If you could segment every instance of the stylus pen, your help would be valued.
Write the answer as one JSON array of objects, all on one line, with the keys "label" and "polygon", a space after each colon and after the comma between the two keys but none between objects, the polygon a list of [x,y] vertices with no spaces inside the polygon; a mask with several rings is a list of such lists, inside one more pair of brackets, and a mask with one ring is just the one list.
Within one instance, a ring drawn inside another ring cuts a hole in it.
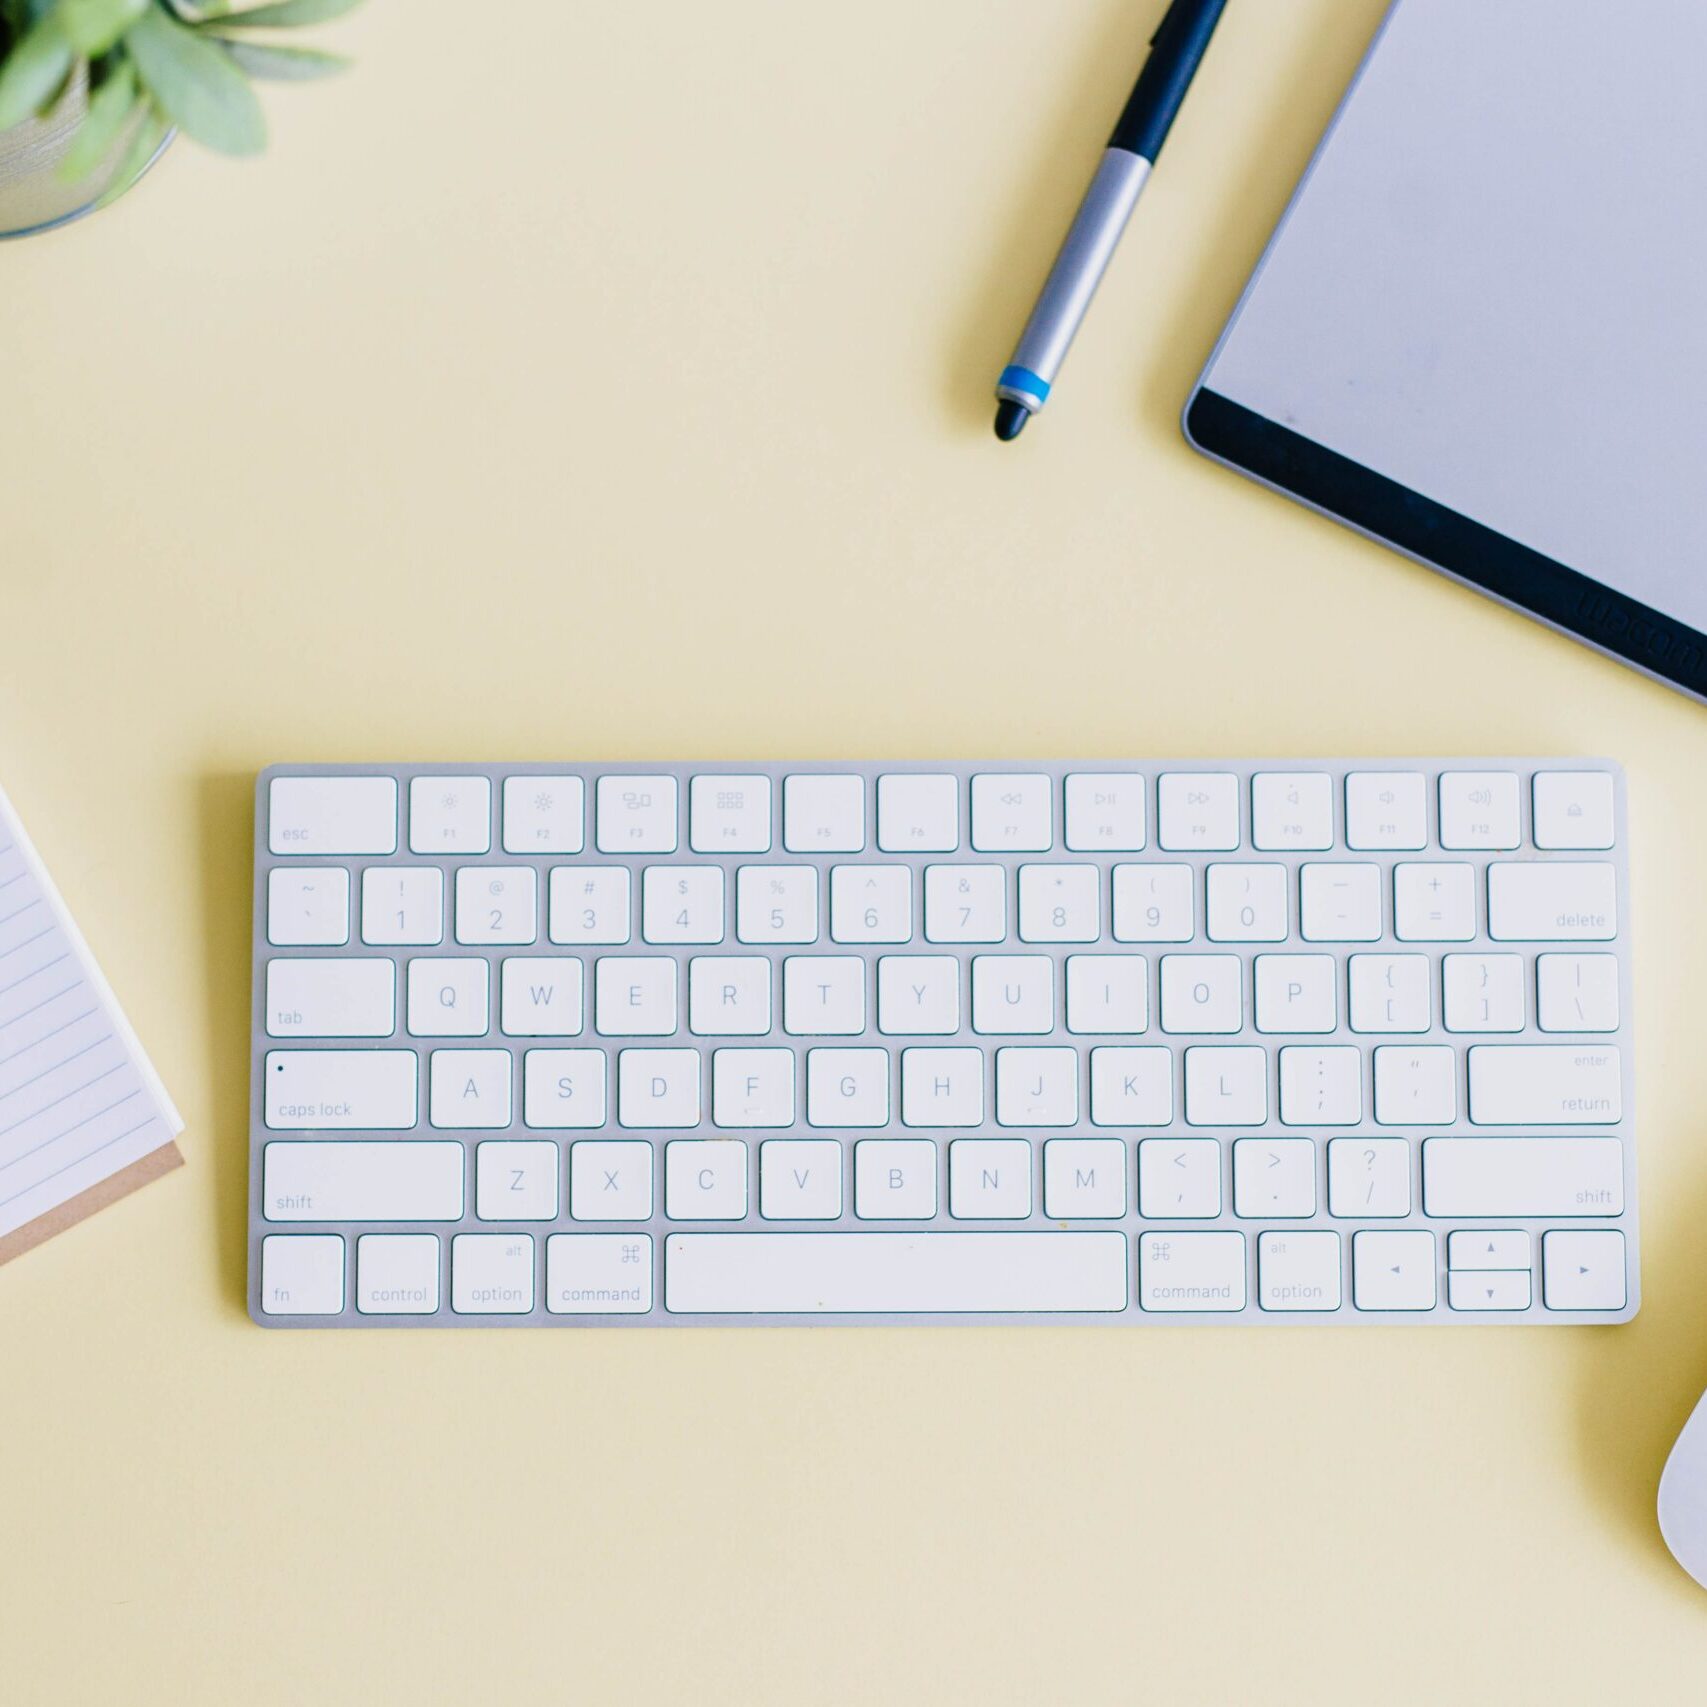
[{"label": "stylus pen", "polygon": [[1223,9],[1226,0],[1173,0],[1150,44],[1150,52],[1018,344],[997,385],[996,435],[1004,441],[1015,438],[1048,398],[1063,361],[1189,87]]}]

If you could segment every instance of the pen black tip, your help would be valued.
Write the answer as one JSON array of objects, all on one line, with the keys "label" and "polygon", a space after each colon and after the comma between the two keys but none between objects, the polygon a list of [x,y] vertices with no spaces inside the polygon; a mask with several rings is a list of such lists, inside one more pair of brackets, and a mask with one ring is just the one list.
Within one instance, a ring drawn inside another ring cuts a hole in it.
[{"label": "pen black tip", "polygon": [[1003,399],[999,403],[994,422],[995,435],[1004,442],[1014,440],[1023,429],[1031,413],[1025,405],[1010,399]]}]

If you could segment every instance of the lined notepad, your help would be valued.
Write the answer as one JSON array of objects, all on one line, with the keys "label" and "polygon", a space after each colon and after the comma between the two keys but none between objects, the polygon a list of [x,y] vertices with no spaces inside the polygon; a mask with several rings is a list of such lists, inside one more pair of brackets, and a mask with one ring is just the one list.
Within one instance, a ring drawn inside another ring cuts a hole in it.
[{"label": "lined notepad", "polygon": [[173,1139],[183,1124],[7,799],[0,790],[0,1263],[7,1260],[182,1162]]}]

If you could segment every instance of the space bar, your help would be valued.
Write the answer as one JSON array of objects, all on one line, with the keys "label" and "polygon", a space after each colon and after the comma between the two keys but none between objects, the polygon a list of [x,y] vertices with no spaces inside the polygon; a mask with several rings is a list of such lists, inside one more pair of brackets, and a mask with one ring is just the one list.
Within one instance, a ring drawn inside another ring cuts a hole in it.
[{"label": "space bar", "polygon": [[668,1311],[685,1314],[866,1314],[1120,1311],[1127,1303],[1126,1239],[1122,1233],[781,1233],[675,1234],[666,1240],[665,1299]]}]

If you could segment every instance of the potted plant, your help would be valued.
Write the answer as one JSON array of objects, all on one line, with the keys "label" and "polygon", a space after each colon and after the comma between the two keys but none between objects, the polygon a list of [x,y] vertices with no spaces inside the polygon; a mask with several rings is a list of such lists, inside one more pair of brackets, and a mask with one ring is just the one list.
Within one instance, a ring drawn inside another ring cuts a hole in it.
[{"label": "potted plant", "polygon": [[0,0],[0,237],[44,229],[102,205],[134,184],[177,131],[224,154],[253,154],[266,145],[265,121],[252,79],[313,79],[343,67],[341,57],[289,41],[286,32],[329,21],[351,11],[361,0],[268,0],[241,8],[224,0]]}]

